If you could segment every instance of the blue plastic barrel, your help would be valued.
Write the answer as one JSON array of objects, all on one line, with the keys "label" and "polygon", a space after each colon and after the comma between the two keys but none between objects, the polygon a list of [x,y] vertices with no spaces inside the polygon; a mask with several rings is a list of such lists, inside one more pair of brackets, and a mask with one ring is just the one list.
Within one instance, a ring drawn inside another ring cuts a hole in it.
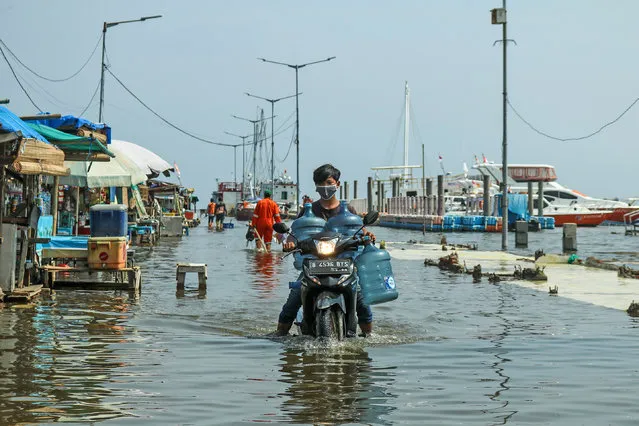
[{"label": "blue plastic barrel", "polygon": [[127,208],[125,205],[115,204],[101,204],[90,207],[90,235],[93,237],[120,237],[127,236],[128,231]]},{"label": "blue plastic barrel", "polygon": [[360,290],[362,294],[364,303],[371,305],[388,302],[397,299],[398,294],[392,270],[390,254],[385,250],[377,248],[374,244],[369,244],[355,260],[359,280]]}]

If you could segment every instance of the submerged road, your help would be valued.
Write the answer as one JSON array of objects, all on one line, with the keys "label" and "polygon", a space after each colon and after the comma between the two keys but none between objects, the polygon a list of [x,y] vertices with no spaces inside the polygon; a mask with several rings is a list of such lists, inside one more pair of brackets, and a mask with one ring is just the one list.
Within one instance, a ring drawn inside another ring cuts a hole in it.
[{"label": "submerged road", "polygon": [[[561,297],[548,297],[547,292],[508,283],[494,285],[424,267],[422,258],[395,257],[393,265],[401,297],[396,302],[374,306],[375,336],[326,346],[306,338],[264,339],[264,335],[274,329],[279,310],[288,292],[287,283],[296,276],[290,258],[282,260],[282,253],[261,254],[245,248],[244,227],[212,233],[202,225],[182,240],[165,240],[152,250],[139,249],[135,256],[143,271],[143,287],[139,299],[120,292],[57,291],[52,298],[0,309],[0,424],[69,422],[73,423],[102,422],[109,424],[238,424],[259,422],[309,424],[542,424],[637,424],[636,395],[639,390],[639,372],[634,361],[639,345],[639,322],[622,311]],[[579,230],[579,254],[637,263],[636,238],[610,233],[614,228]],[[208,292],[198,293],[196,275],[189,275],[184,295],[176,294],[175,264],[184,261],[209,264]],[[561,246],[561,230],[530,234],[530,249],[517,251],[517,255],[530,255],[538,248],[557,253]],[[398,242],[411,240],[438,243],[439,235],[375,228],[378,239]],[[482,250],[499,249],[500,235],[448,234],[449,243],[477,242]]]}]

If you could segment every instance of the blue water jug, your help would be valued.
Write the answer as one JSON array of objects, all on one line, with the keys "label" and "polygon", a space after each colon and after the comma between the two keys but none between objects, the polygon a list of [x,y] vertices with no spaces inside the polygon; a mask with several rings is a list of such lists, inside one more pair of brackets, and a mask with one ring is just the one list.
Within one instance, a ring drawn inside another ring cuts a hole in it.
[{"label": "blue water jug", "polygon": [[338,214],[328,219],[326,223],[325,230],[340,233],[349,237],[354,235],[363,225],[363,221],[361,217],[350,212],[348,208],[348,202],[343,199],[340,203],[340,210]]},{"label": "blue water jug", "polygon": [[[300,241],[308,238],[312,235],[321,232],[326,224],[325,220],[314,215],[312,211],[312,204],[306,203],[304,206],[304,212],[302,216],[294,221],[291,226],[291,231],[298,241]],[[294,267],[301,271],[304,258],[312,255],[302,255],[298,253],[294,253]]]},{"label": "blue water jug", "polygon": [[394,300],[398,297],[398,293],[393,275],[390,255],[386,250],[377,248],[374,244],[368,244],[361,253],[355,260],[361,293],[365,304],[372,305],[387,302]]}]

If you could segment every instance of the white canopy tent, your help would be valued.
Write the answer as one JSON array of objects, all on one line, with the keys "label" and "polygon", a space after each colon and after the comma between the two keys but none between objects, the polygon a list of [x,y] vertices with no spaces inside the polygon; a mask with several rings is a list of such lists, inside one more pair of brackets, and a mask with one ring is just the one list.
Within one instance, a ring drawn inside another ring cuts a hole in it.
[{"label": "white canopy tent", "polygon": [[124,156],[132,162],[149,177],[158,177],[161,173],[168,177],[170,172],[174,171],[173,166],[169,163],[153,152],[142,146],[130,142],[118,140],[113,140],[109,147],[117,155]]},{"label": "white canopy tent", "polygon": [[146,174],[136,165],[124,156],[116,154],[116,157],[107,162],[64,161],[64,165],[70,169],[70,176],[60,177],[59,184],[66,185],[92,188],[109,187],[128,187],[142,183],[147,180]]}]

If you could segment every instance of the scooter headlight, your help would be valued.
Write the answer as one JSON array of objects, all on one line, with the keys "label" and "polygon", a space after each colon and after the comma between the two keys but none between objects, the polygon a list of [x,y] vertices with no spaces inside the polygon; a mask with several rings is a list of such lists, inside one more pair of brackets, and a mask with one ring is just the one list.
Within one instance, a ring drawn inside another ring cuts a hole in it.
[{"label": "scooter headlight", "polygon": [[324,256],[333,254],[335,251],[336,245],[338,241],[338,237],[330,240],[315,240],[316,249],[319,255],[324,255]]}]

